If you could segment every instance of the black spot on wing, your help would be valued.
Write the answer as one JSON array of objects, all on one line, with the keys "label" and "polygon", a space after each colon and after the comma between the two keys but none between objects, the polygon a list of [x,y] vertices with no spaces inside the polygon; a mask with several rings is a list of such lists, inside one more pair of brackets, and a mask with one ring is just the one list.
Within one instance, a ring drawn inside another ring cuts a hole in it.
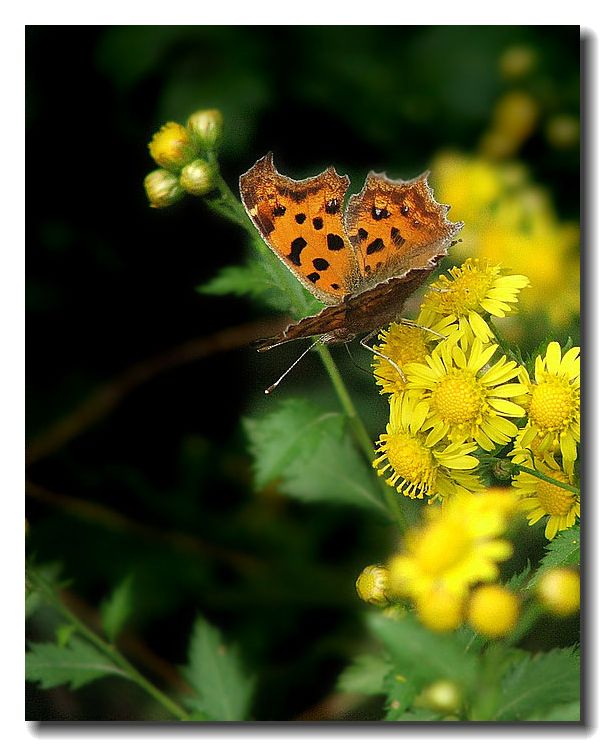
[{"label": "black spot on wing", "polygon": [[371,210],[371,215],[373,219],[377,221],[388,218],[391,214],[385,207],[380,209],[374,206]]},{"label": "black spot on wing", "polygon": [[331,283],[331,287],[335,290],[338,290],[340,287],[340,285],[336,283]]},{"label": "black spot on wing", "polygon": [[337,213],[340,208],[340,204],[338,200],[332,197],[326,204],[325,209],[327,213],[332,215]]},{"label": "black spot on wing", "polygon": [[364,240],[368,237],[368,233],[363,227],[359,228],[357,233],[359,238],[362,240]]},{"label": "black spot on wing", "polygon": [[312,283],[316,283],[320,278],[321,277],[318,272],[315,272],[308,274],[307,277]]},{"label": "black spot on wing", "polygon": [[291,250],[287,257],[294,265],[301,266],[301,259],[300,257],[301,253],[307,244],[306,240],[302,237],[299,237],[292,241],[291,246]]},{"label": "black spot on wing", "polygon": [[341,250],[344,246],[344,242],[342,238],[338,235],[330,233],[327,236],[327,245],[329,250],[333,251],[337,251]]},{"label": "black spot on wing", "polygon": [[322,258],[316,258],[311,262],[317,271],[323,271],[327,269],[330,265],[330,264],[326,259]]},{"label": "black spot on wing", "polygon": [[319,230],[323,228],[324,224],[323,219],[320,217],[315,217],[312,222],[313,224],[314,229]]},{"label": "black spot on wing", "polygon": [[409,212],[409,208],[408,206],[404,204],[401,208],[400,211],[403,216],[407,216]]},{"label": "black spot on wing", "polygon": [[302,224],[304,223],[306,219],[306,215],[303,213],[299,213],[295,215],[295,220],[298,224]]},{"label": "black spot on wing", "polygon": [[279,217],[284,215],[286,211],[286,207],[284,205],[278,204],[273,208],[272,212],[275,217]]},{"label": "black spot on wing", "polygon": [[381,238],[378,238],[369,243],[367,247],[366,252],[367,256],[377,252],[382,250],[386,246]]},{"label": "black spot on wing", "polygon": [[390,236],[393,244],[397,247],[401,247],[405,242],[405,240],[400,233],[399,229],[396,226],[391,228]]}]

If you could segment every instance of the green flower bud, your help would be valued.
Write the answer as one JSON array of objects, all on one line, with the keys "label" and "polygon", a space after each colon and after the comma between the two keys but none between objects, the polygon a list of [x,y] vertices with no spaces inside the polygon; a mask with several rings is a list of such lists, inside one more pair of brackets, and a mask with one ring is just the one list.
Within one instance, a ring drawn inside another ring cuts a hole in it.
[{"label": "green flower bud", "polygon": [[461,706],[462,700],[462,694],[458,685],[450,680],[445,679],[436,681],[424,689],[414,702],[416,706],[429,709],[435,712],[451,715],[457,713]]},{"label": "green flower bud", "polygon": [[183,168],[179,180],[181,187],[187,192],[193,195],[200,196],[207,194],[215,187],[215,169],[202,159],[196,159]]},{"label": "green flower bud", "polygon": [[215,109],[199,110],[190,115],[187,124],[188,129],[196,136],[199,142],[204,149],[216,149],[220,141],[223,127],[223,117],[220,111]]},{"label": "green flower bud", "polygon": [[197,151],[195,142],[186,128],[176,122],[168,122],[159,131],[155,133],[149,145],[150,154],[159,166],[172,171],[177,171],[194,159]]},{"label": "green flower bud", "polygon": [[164,208],[174,204],[180,200],[184,195],[184,191],[179,183],[179,179],[172,173],[164,169],[157,169],[146,176],[144,180],[144,187],[151,206],[155,208]]}]

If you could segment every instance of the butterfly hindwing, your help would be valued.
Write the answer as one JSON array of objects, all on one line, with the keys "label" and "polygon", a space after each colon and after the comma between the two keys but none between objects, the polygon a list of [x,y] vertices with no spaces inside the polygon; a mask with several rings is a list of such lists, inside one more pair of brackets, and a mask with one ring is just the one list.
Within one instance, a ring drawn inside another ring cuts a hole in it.
[{"label": "butterfly hindwing", "polygon": [[337,304],[361,282],[361,276],[355,253],[346,233],[343,219],[344,197],[349,184],[348,176],[339,176],[332,167],[315,177],[298,181],[279,174],[275,169],[271,152],[257,162],[239,179],[242,202],[265,242],[283,262],[314,295],[326,304]]}]

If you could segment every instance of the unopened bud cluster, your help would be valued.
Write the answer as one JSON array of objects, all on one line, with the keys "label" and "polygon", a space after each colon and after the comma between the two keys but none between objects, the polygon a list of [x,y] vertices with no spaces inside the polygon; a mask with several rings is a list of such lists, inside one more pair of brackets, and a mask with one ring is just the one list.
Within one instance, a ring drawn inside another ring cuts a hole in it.
[{"label": "unopened bud cluster", "polygon": [[190,115],[186,126],[173,122],[168,122],[155,133],[149,145],[150,154],[160,168],[147,175],[144,181],[145,191],[152,207],[163,208],[175,204],[187,193],[198,196],[206,195],[214,189],[217,176],[216,168],[209,156],[219,145],[222,129],[222,114],[217,110],[200,110]]}]

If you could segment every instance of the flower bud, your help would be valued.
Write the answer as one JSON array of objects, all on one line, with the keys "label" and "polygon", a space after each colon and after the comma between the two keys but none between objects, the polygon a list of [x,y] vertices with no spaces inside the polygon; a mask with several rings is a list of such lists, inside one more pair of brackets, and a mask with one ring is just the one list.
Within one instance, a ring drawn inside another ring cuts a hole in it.
[{"label": "flower bud", "polygon": [[146,176],[144,180],[144,187],[151,206],[155,208],[164,208],[174,204],[180,200],[185,193],[179,183],[179,179],[172,173],[164,169],[157,169]]},{"label": "flower bud", "polygon": [[520,604],[517,596],[509,590],[497,584],[482,585],[473,592],[469,603],[468,618],[470,624],[474,630],[483,635],[492,638],[499,638],[511,632],[514,628],[518,620]]},{"label": "flower bud", "polygon": [[215,171],[204,159],[196,159],[183,168],[179,180],[182,188],[187,192],[194,195],[199,196],[205,195],[213,189],[215,185]]},{"label": "flower bud", "polygon": [[223,117],[220,111],[215,109],[199,110],[190,115],[187,124],[188,129],[196,136],[200,144],[203,148],[208,150],[216,148],[219,143],[222,134],[223,124]]},{"label": "flower bud", "polygon": [[385,591],[387,580],[387,571],[385,567],[380,565],[369,565],[363,570],[356,581],[356,589],[359,596],[364,602],[381,607],[388,605],[390,601],[385,595]]},{"label": "flower bud", "polygon": [[534,50],[525,46],[513,46],[506,49],[499,62],[501,72],[504,77],[511,79],[520,78],[526,75],[532,71],[536,64],[536,54]]},{"label": "flower bud", "polygon": [[540,578],[537,588],[537,594],[540,600],[551,613],[562,617],[574,614],[580,607],[580,577],[576,571],[566,568],[557,568],[546,571]]},{"label": "flower bud", "polygon": [[442,589],[429,591],[417,599],[416,609],[418,618],[425,627],[437,632],[453,631],[463,622],[463,599],[459,596]]},{"label": "flower bud", "polygon": [[444,679],[436,681],[423,690],[421,694],[415,699],[415,706],[429,709],[435,712],[446,714],[453,714],[458,712],[461,706],[462,700],[462,695],[459,686],[451,680]]},{"label": "flower bud", "polygon": [[196,145],[191,135],[186,128],[176,122],[168,122],[159,131],[155,133],[149,145],[150,154],[159,166],[172,171],[177,171],[194,159],[196,155]]}]

